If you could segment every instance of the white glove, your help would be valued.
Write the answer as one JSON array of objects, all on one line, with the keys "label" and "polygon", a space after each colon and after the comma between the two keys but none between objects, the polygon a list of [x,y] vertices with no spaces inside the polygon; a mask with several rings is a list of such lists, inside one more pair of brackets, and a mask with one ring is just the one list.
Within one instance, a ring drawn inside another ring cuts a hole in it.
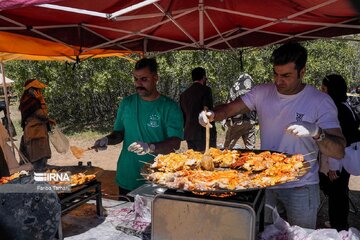
[{"label": "white glove", "polygon": [[[138,141],[139,142],[134,142],[128,146],[128,151],[133,152],[139,155],[144,155],[150,153],[152,151],[154,151],[154,149],[151,149],[149,144],[144,142]],[[150,145],[154,146],[153,144]]]},{"label": "white glove", "polygon": [[207,124],[211,125],[210,126],[211,129],[212,127],[212,125],[208,122],[212,122],[214,119],[214,115],[215,115],[213,111],[209,110],[210,111],[202,111],[199,115],[198,120],[199,118],[199,124],[203,126],[204,127],[206,127]]},{"label": "white glove", "polygon": [[306,121],[299,121],[297,122],[290,123],[286,130],[287,133],[295,135],[299,137],[313,137],[319,134],[320,128],[316,125],[318,124],[308,122]]},{"label": "white glove", "polygon": [[106,137],[102,137],[104,138],[99,139],[94,143],[94,147],[96,151],[101,150],[106,150],[107,148],[108,142],[108,138]]}]

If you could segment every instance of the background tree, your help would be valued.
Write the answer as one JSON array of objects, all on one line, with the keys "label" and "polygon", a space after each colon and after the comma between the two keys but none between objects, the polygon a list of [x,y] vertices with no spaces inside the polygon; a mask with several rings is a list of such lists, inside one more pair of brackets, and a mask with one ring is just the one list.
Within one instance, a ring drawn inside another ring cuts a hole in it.
[{"label": "background tree", "polygon": [[[111,130],[116,114],[117,107],[122,98],[134,92],[132,72],[135,63],[119,58],[106,58],[104,59],[90,59],[75,65],[71,63],[58,62],[14,61],[6,63],[7,76],[16,80],[15,87],[17,95],[21,96],[23,89],[23,84],[27,79],[36,78],[47,84],[45,95],[51,117],[57,120],[60,126],[66,127],[68,131],[77,132],[85,130],[100,130],[107,131]],[[159,71],[160,79],[158,83],[158,87],[161,93],[178,101],[180,93],[192,83],[191,76],[191,69],[202,65],[207,71],[209,86],[212,87],[215,104],[226,102],[229,88],[242,72],[249,73],[257,84],[272,81],[272,67],[269,60],[272,52],[276,46],[270,46],[265,48],[255,49],[241,49],[222,51],[183,51],[171,52],[163,54],[151,53],[147,56],[155,56],[159,64]],[[319,88],[322,79],[326,74],[335,73],[343,75],[351,87],[359,84],[359,76],[358,65],[360,58],[360,51],[359,44],[353,42],[322,40],[304,42],[309,54],[306,74],[304,81]]]}]

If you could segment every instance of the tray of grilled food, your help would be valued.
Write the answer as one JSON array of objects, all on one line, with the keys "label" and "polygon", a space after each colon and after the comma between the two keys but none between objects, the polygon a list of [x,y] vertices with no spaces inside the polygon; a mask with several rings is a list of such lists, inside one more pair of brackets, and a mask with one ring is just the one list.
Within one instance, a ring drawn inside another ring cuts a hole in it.
[{"label": "tray of grilled food", "polygon": [[[38,174],[42,175],[44,173],[63,173],[67,172],[70,173],[70,184],[72,188],[78,187],[95,180],[99,179],[104,170],[102,168],[90,166],[49,166],[44,170],[39,172],[31,171],[25,171],[17,172],[9,176],[5,176],[0,178],[0,184],[17,183],[29,183],[34,181],[34,177]],[[56,181],[48,181],[49,184],[69,184],[69,181]],[[25,179],[25,182],[21,181]]]},{"label": "tray of grilled food", "polygon": [[[72,188],[78,187],[95,180],[99,179],[104,170],[103,169],[98,167],[78,166],[49,166],[46,171],[46,172],[50,173],[54,173],[69,172],[70,174],[70,179],[71,183],[70,184]],[[50,181],[49,184],[67,184],[69,183],[65,182]]]},{"label": "tray of grilled food", "polygon": [[9,176],[4,176],[0,178],[0,186],[1,184],[14,183],[18,183],[20,178],[25,177],[30,175],[30,173],[29,171],[21,170],[23,171],[16,172],[12,174]]},{"label": "tray of grilled food", "polygon": [[300,154],[291,155],[274,151],[254,150],[223,150],[215,148],[210,148],[207,158],[211,157],[212,164],[203,165],[204,154],[190,149],[181,153],[172,153],[165,155],[158,155],[152,163],[145,163],[141,173],[146,180],[170,189],[195,192],[210,192],[215,193],[238,192],[264,188],[298,180],[311,170],[310,161],[304,161],[304,155]]}]

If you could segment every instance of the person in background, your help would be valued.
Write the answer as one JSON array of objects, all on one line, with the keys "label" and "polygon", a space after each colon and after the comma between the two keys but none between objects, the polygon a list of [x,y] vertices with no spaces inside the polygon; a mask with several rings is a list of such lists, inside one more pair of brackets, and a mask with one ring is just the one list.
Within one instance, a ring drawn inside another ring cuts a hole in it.
[{"label": "person in background", "polygon": [[19,109],[21,113],[21,125],[24,131],[20,145],[20,152],[32,163],[34,170],[41,170],[46,167],[48,159],[51,159],[51,152],[48,133],[50,130],[50,125],[56,125],[55,121],[48,118],[48,110],[42,92],[46,85],[36,79],[28,79],[24,85],[24,91],[21,97]]},{"label": "person in background", "polygon": [[355,113],[356,114],[358,119],[360,119],[360,85],[351,91],[351,92],[350,96],[347,101],[352,108]]},{"label": "person in background", "polygon": [[[235,145],[241,136],[242,137],[244,144],[245,149],[251,150],[255,148],[256,138],[256,131],[255,127],[256,121],[256,114],[255,110],[245,114],[239,114],[233,117],[226,119],[225,122],[224,127],[227,128],[224,145],[223,147],[226,148],[232,149]],[[242,96],[253,88],[254,82],[249,74],[244,73],[240,75],[238,79],[231,88],[229,94],[229,102],[233,101],[237,98]]]},{"label": "person in background", "polygon": [[[349,226],[348,224],[349,202],[349,189],[348,187],[350,175],[342,166],[340,161],[336,160],[323,154],[321,155],[320,170],[320,186],[324,192],[328,197],[329,205],[328,209],[330,224],[331,228],[335,228],[339,231],[344,230],[348,230]],[[327,93],[334,101],[338,111],[338,117],[343,135],[345,137],[347,146],[351,145],[352,143],[360,141],[359,122],[355,114],[347,102],[347,87],[345,79],[340,75],[333,74],[325,77],[322,81],[322,86],[321,88],[322,92]]]},{"label": "person in background", "polygon": [[[199,123],[204,126],[210,121],[220,121],[232,116],[256,110],[258,115],[260,129],[261,149],[276,151],[292,154],[306,154],[305,161],[315,160],[318,151],[337,159],[344,158],[345,141],[338,122],[336,106],[329,96],[302,81],[305,74],[307,57],[307,50],[298,43],[288,42],[272,52],[271,61],[273,65],[274,83],[261,84],[256,86],[243,96],[227,104],[216,106],[213,111],[199,113]],[[310,171],[298,181],[286,183],[281,185],[266,189],[266,203],[271,206],[284,211],[284,216],[290,224],[306,228],[316,228],[317,212],[320,200],[319,191],[318,161],[310,161]],[[270,212],[266,211],[266,221],[270,222]]]},{"label": "person in background", "polygon": [[[205,151],[206,135],[205,129],[198,123],[198,113],[206,107],[210,110],[213,109],[213,103],[212,92],[210,87],[206,86],[207,82],[206,72],[204,68],[200,67],[192,69],[192,78],[193,82],[191,86],[183,92],[180,96],[180,104],[184,119],[184,137],[188,145],[188,149],[192,149],[196,151]],[[216,147],[216,141],[217,135],[215,125],[210,131],[210,147]]]},{"label": "person in background", "polygon": [[108,145],[114,145],[123,142],[122,149],[117,163],[116,182],[119,187],[119,191],[120,195],[125,195],[132,190],[144,184],[143,177],[139,174],[145,162],[153,161],[155,154],[167,154],[179,148],[183,135],[183,120],[181,110],[177,103],[169,98],[162,95],[157,91],[158,71],[158,66],[155,58],[144,58],[136,62],[133,74],[136,93],[126,97],[122,100],[118,109],[113,131],[108,135],[96,141],[94,145],[95,149],[100,150],[105,150]]}]

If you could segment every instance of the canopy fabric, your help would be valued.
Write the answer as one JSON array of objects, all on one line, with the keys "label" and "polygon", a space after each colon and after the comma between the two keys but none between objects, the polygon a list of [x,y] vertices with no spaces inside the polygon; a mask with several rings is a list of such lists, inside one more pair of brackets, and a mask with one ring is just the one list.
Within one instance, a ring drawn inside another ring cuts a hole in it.
[{"label": "canopy fabric", "polygon": [[0,9],[7,9],[23,7],[27,6],[36,5],[44,3],[49,3],[53,2],[60,1],[60,0],[23,0],[2,0],[4,1],[0,1]]},{"label": "canopy fabric", "polygon": [[68,45],[85,47],[84,53],[99,48],[115,50],[150,51],[167,51],[181,49],[231,49],[241,47],[259,47],[284,42],[290,40],[308,40],[320,38],[327,38],[360,32],[360,24],[355,10],[349,0],[198,0],[92,0],[33,0],[29,1],[21,0],[13,0],[0,2],[0,31],[6,31],[45,39]]},{"label": "canopy fabric", "polygon": [[83,59],[91,57],[95,58],[102,57],[106,57],[115,56],[130,59],[125,56],[132,52],[126,51],[112,50],[96,49],[89,51],[83,54],[79,51],[79,47],[72,46],[68,46],[50,41],[16,34],[4,32],[0,32],[0,61],[15,60],[62,60],[75,61],[78,59]]}]

